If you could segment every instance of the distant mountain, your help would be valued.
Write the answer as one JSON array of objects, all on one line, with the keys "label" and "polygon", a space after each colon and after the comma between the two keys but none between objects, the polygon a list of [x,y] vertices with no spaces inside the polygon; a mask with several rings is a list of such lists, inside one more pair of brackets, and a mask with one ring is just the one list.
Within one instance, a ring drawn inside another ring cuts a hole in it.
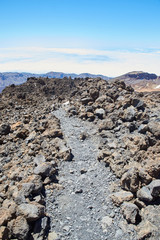
[{"label": "distant mountain", "polygon": [[146,91],[147,92],[156,91],[160,91],[160,77],[156,75],[156,74],[139,71],[133,71],[118,77],[111,79],[111,81],[117,80],[121,81],[122,79],[127,85],[131,85],[137,92],[142,92]]},{"label": "distant mountain", "polygon": [[119,81],[123,80],[127,85],[131,85],[136,91],[141,92],[148,91],[146,92],[155,91],[160,91],[160,77],[155,74],[139,71],[134,71],[125,74],[121,76],[114,78],[110,78],[106,76],[102,75],[97,75],[86,73],[79,74],[71,73],[67,74],[62,72],[50,72],[43,74],[38,74],[22,72],[23,73],[13,72],[8,72],[0,73],[0,92],[7,86],[13,84],[17,85],[20,84],[24,83],[29,77],[39,77],[58,78],[71,77],[72,79],[77,78],[84,78],[88,77],[91,78],[95,78],[100,77],[105,80],[112,81],[119,80]]},{"label": "distant mountain", "polygon": [[13,72],[3,72],[5,73],[0,73],[0,92],[7,86],[13,84],[17,85],[20,84],[24,83],[27,79],[27,78],[32,77],[40,77],[40,76],[44,77],[53,78],[57,78],[70,77],[74,79],[75,78],[79,78],[77,77],[84,78],[88,77],[92,78],[95,78],[100,77],[104,79],[105,80],[109,80],[110,78],[106,76],[100,75],[88,74],[90,73],[74,74],[75,73],[68,74],[61,72],[49,72],[45,74],[39,74],[29,73],[21,72],[23,73]]},{"label": "distant mountain", "polygon": [[106,76],[102,75],[98,75],[87,73],[83,73],[79,74],[71,73],[67,74],[62,72],[47,72],[49,73],[38,75],[40,76],[52,78],[56,78],[71,77],[72,79],[77,78],[84,78],[88,77],[91,78],[95,78],[99,77],[104,79],[105,80],[109,80],[110,78]]}]

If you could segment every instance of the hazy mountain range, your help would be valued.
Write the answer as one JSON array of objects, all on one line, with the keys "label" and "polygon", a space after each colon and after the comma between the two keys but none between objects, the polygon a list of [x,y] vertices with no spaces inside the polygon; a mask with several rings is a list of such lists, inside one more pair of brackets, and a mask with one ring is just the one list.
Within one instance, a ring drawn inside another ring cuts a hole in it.
[{"label": "hazy mountain range", "polygon": [[131,85],[135,90],[139,92],[150,91],[160,91],[160,77],[155,74],[139,71],[132,71],[134,72],[130,72],[118,77],[112,78],[102,75],[97,75],[86,73],[78,74],[80,75],[73,73],[68,73],[68,74],[61,72],[50,72],[43,74],[26,73],[24,72],[20,73],[16,72],[8,72],[0,73],[0,92],[7,86],[13,84],[17,85],[23,83],[30,77],[40,77],[56,78],[71,77],[72,79],[80,77],[81,78],[87,78],[85,77],[93,78],[100,77],[105,80],[112,81],[117,80],[121,81],[122,79],[127,85]]},{"label": "hazy mountain range", "polygon": [[28,79],[26,78],[33,77],[40,77],[40,76],[44,77],[53,78],[57,78],[70,77],[74,79],[74,78],[78,77],[83,78],[88,77],[93,78],[100,77],[106,80],[110,79],[109,77],[101,75],[96,75],[87,73],[83,73],[78,75],[78,74],[71,73],[67,74],[62,72],[50,72],[43,74],[38,74],[22,72],[23,73],[13,72],[2,72],[4,73],[0,73],[0,92],[7,86],[13,84],[19,84],[23,83]]}]

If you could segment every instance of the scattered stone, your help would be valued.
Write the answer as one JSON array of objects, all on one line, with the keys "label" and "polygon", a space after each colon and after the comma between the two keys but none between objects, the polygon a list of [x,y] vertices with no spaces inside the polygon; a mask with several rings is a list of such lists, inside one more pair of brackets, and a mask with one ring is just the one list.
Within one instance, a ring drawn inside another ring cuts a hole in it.
[{"label": "scattered stone", "polygon": [[14,215],[16,212],[17,205],[16,204],[13,200],[5,199],[3,202],[2,206],[4,209],[8,209],[11,215]]},{"label": "scattered stone", "polygon": [[44,206],[37,203],[25,203],[27,204],[22,204],[17,207],[17,216],[21,215],[25,217],[26,218],[28,222],[37,220],[38,219],[43,216],[44,216]]},{"label": "scattered stone", "polygon": [[56,232],[50,232],[48,235],[48,240],[58,240],[58,236]]},{"label": "scattered stone", "polygon": [[83,190],[82,189],[78,189],[74,191],[76,192],[74,193],[78,194],[83,193]]},{"label": "scattered stone", "polygon": [[138,169],[134,167],[132,168],[131,168],[125,173],[123,175],[121,179],[121,183],[122,187],[123,188],[127,190],[132,192],[136,192],[138,190],[139,184],[139,178]]},{"label": "scattered stone", "polygon": [[95,110],[95,115],[96,115],[101,119],[103,119],[105,116],[105,110],[101,108]]},{"label": "scattered stone", "polygon": [[70,229],[70,227],[68,226],[64,226],[63,229],[64,231],[68,232]]},{"label": "scattered stone", "polygon": [[62,160],[65,161],[71,161],[72,159],[71,149],[65,146],[61,147],[61,148],[59,152],[59,158],[60,156]]},{"label": "scattered stone", "polygon": [[25,197],[29,196],[33,191],[35,186],[34,183],[30,182],[28,183],[22,183],[21,186],[22,187],[21,192]]},{"label": "scattered stone", "polygon": [[141,100],[137,99],[133,99],[132,101],[132,105],[138,109],[139,110],[140,110],[144,111],[146,104]]},{"label": "scattered stone", "polygon": [[153,180],[150,184],[143,187],[139,190],[138,189],[137,196],[138,198],[143,201],[149,202],[153,201],[153,199],[160,196],[160,180]]},{"label": "scattered stone", "polygon": [[[155,225],[151,224],[149,221],[145,221],[145,223],[143,220],[143,222],[139,224],[138,229],[139,233],[138,231],[138,240],[142,240],[148,238],[150,238],[153,233],[158,230]],[[153,239],[155,239],[154,237]]]},{"label": "scattered stone", "polygon": [[45,156],[41,154],[37,155],[34,159],[34,163],[35,161],[36,165],[39,165],[45,162],[46,162]]},{"label": "scattered stone", "polygon": [[20,216],[16,217],[18,218],[12,220],[8,223],[8,227],[10,231],[11,236],[14,238],[16,238],[21,240],[25,239],[23,240],[27,239],[28,234],[29,230],[29,226],[25,218]]},{"label": "scattered stone", "polygon": [[99,91],[96,89],[91,89],[90,91],[90,95],[93,100],[96,100],[99,96]]},{"label": "scattered stone", "polygon": [[0,226],[4,226],[9,222],[12,217],[11,212],[10,213],[9,209],[2,207],[0,209]]},{"label": "scattered stone", "polygon": [[136,222],[136,218],[138,214],[138,208],[135,204],[126,202],[125,201],[122,205],[122,211],[124,216],[129,223],[131,223],[135,224]]},{"label": "scattered stone", "polygon": [[[34,174],[30,176],[25,180],[24,184],[25,183],[30,183],[34,184],[34,186],[32,190],[32,194],[39,194],[41,191],[43,187],[43,183],[41,179],[41,176],[37,175],[34,175]],[[22,190],[23,188],[23,182],[22,184]]]},{"label": "scattered stone", "polygon": [[149,128],[147,124],[141,124],[138,129],[138,132],[144,134],[148,131]]},{"label": "scattered stone", "polygon": [[148,172],[149,175],[154,178],[158,178],[160,173],[160,163],[159,158],[155,159],[150,159],[148,160],[147,158],[147,162],[145,162],[144,168],[146,172]]},{"label": "scattered stone", "polygon": [[47,162],[45,163],[43,163],[39,164],[36,168],[35,166],[34,173],[34,174],[41,175],[39,176],[46,177],[52,175],[55,171],[55,169],[53,168],[51,163]]},{"label": "scattered stone", "polygon": [[142,168],[139,168],[139,177],[141,182],[147,184],[148,184],[152,181],[152,177]]},{"label": "scattered stone", "polygon": [[88,103],[93,101],[92,98],[88,97],[84,98],[81,99],[82,104],[87,105],[85,104],[89,104]]},{"label": "scattered stone", "polygon": [[115,125],[111,119],[106,119],[102,121],[99,126],[99,131],[101,132],[103,130],[112,130],[115,126]]},{"label": "scattered stone", "polygon": [[139,190],[137,191],[137,195],[138,199],[139,199],[145,202],[150,202],[154,199],[153,198],[149,189],[145,186],[143,187]]},{"label": "scattered stone", "polygon": [[28,137],[29,133],[29,130],[27,129],[22,129],[18,131],[16,135],[16,137],[24,140],[24,139]]},{"label": "scattered stone", "polygon": [[124,110],[123,119],[125,121],[129,121],[130,122],[134,120],[135,120],[136,114],[136,109],[132,106],[128,107],[128,108]]},{"label": "scattered stone", "polygon": [[85,169],[81,169],[80,172],[82,174],[84,174],[88,171]]},{"label": "scattered stone", "polygon": [[115,204],[115,205],[119,206],[121,204],[125,201],[129,201],[133,199],[133,195],[132,193],[128,191],[122,191],[124,190],[117,192],[110,195],[110,196],[112,200]]},{"label": "scattered stone", "polygon": [[80,136],[80,140],[84,141],[87,137],[87,134],[85,133],[81,133]]},{"label": "scattered stone", "polygon": [[62,106],[64,109],[68,109],[70,107],[70,103],[71,102],[67,101],[63,103]]},{"label": "scattered stone", "polygon": [[159,212],[160,210],[160,206],[158,205],[150,205],[143,208],[141,209],[140,214],[142,220],[138,226],[138,231],[139,239],[143,239],[149,237],[147,238],[154,239],[159,239],[160,235],[159,229],[160,223],[160,216]]},{"label": "scattered stone", "polygon": [[113,219],[111,217],[107,216],[106,216],[102,218],[101,223],[102,228],[104,232],[107,232],[107,228],[111,226],[113,222]]},{"label": "scattered stone", "polygon": [[160,123],[158,122],[154,122],[156,121],[152,122],[154,121],[150,121],[148,125],[149,130],[156,138],[160,139]]},{"label": "scattered stone", "polygon": [[150,192],[153,197],[159,197],[160,195],[160,180],[156,180],[158,179],[154,180],[153,180],[148,186]]},{"label": "scattered stone", "polygon": [[9,124],[1,124],[0,127],[0,135],[6,135],[10,133],[11,128]]}]

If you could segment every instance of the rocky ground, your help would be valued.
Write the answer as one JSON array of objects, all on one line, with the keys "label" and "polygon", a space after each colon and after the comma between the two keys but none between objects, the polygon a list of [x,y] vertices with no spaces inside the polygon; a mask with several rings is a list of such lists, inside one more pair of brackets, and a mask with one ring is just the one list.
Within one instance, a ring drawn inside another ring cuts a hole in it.
[{"label": "rocky ground", "polygon": [[88,240],[107,239],[111,238],[114,239],[120,239],[124,238],[131,239],[136,239],[135,235],[134,228],[127,229],[126,225],[119,208],[115,207],[112,202],[110,196],[112,189],[117,181],[110,169],[105,167],[105,164],[100,163],[97,161],[97,157],[99,141],[96,126],[90,123],[86,123],[80,120],[76,117],[68,117],[65,112],[66,111],[60,109],[53,113],[60,119],[63,132],[68,145],[72,152],[73,156],[72,161],[59,163],[59,173],[58,180],[62,189],[55,191],[55,194],[47,192],[47,202],[46,207],[51,219],[51,230],[57,234],[57,239],[68,239],[73,240],[84,239]]},{"label": "rocky ground", "polygon": [[110,84],[101,79],[73,79],[69,78],[60,79],[30,78],[24,85],[7,87],[0,96],[0,163],[1,167],[0,176],[0,239],[35,239],[39,240],[48,239],[96,239],[159,239],[160,211],[159,203],[160,191],[160,98],[160,93],[137,93],[130,87],[119,81]]}]

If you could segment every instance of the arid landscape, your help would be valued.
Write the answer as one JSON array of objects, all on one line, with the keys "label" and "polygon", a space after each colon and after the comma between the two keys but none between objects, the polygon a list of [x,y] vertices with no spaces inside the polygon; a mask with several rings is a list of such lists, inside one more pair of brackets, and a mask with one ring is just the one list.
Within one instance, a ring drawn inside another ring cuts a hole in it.
[{"label": "arid landscape", "polygon": [[159,29],[160,17],[160,0],[149,1],[145,0],[114,0],[110,1],[102,0],[61,1],[53,0],[5,0],[0,3],[0,121],[0,240],[160,240],[160,67],[160,33]]},{"label": "arid landscape", "polygon": [[0,179],[0,239],[6,239],[67,240],[84,239],[88,240],[113,239],[159,239],[160,211],[159,201],[160,189],[160,92],[136,92],[131,86],[127,86],[124,81],[116,80],[109,82],[100,78],[74,78],[53,79],[32,77],[20,86],[10,85],[3,90],[0,96],[0,162],[1,166]]}]

